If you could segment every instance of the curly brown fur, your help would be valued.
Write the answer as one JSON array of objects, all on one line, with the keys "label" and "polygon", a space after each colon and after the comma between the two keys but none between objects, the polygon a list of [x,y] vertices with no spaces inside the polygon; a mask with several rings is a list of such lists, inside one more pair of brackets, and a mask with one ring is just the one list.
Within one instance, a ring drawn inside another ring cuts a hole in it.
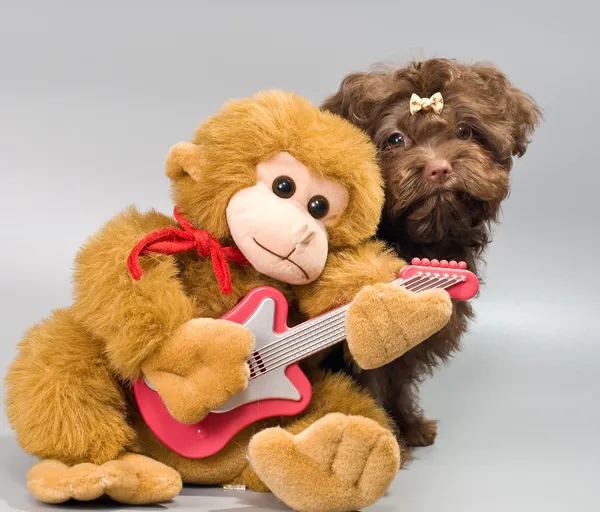
[{"label": "curly brown fur", "polygon": [[[343,81],[338,91],[324,102],[323,109],[339,114],[367,132],[378,147],[380,162],[386,182],[386,202],[378,234],[406,260],[416,257],[463,260],[476,273],[479,269],[484,251],[491,240],[491,225],[497,222],[501,204],[509,193],[509,175],[514,158],[524,155],[535,127],[541,121],[541,111],[530,96],[513,86],[506,76],[493,65],[484,63],[467,65],[446,58],[411,63],[405,67],[350,74]],[[392,413],[405,439],[414,445],[432,444],[436,434],[435,423],[424,420],[417,396],[418,384],[438,365],[447,361],[460,347],[460,340],[474,314],[468,303],[457,303],[450,323],[441,331],[386,367],[357,375]],[[426,99],[436,92],[443,94],[444,106],[441,115],[421,111],[412,116],[409,111],[409,98],[414,93]],[[423,169],[434,158],[447,160],[453,169],[450,178],[442,184],[426,179]],[[398,137],[398,133],[404,135],[404,144]]]}]

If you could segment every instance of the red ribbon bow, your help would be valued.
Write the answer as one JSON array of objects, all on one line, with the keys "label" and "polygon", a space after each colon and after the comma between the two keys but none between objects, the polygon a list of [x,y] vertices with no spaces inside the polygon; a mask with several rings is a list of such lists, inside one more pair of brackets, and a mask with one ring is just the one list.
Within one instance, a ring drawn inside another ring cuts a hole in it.
[{"label": "red ribbon bow", "polygon": [[127,261],[129,272],[136,281],[142,277],[142,269],[139,262],[140,256],[150,253],[174,254],[195,249],[202,258],[210,257],[215,275],[220,285],[221,293],[229,295],[232,291],[231,277],[228,262],[232,262],[244,265],[250,264],[241,251],[234,247],[224,247],[207,231],[195,229],[179,211],[175,206],[174,215],[183,230],[172,227],[166,228],[150,233],[139,242],[132,250]]}]

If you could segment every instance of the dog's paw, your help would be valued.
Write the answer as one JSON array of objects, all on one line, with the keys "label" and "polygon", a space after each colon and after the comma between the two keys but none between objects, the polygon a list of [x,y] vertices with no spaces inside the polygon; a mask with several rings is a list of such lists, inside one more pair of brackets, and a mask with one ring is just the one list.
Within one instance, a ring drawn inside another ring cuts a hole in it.
[{"label": "dog's paw", "polygon": [[422,447],[434,445],[438,432],[438,422],[435,420],[423,420],[422,422],[406,427],[402,433],[402,437],[408,446],[417,447]]}]

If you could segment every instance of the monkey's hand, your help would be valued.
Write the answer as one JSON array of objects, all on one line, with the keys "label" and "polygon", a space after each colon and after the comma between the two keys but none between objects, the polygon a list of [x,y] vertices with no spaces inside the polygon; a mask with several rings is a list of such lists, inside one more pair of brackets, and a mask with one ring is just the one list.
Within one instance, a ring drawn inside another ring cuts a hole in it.
[{"label": "monkey's hand", "polygon": [[443,290],[432,290],[416,293],[392,284],[376,284],[362,289],[356,296],[349,309],[346,321],[347,344],[350,352],[358,365],[364,369],[374,369],[393,361],[444,327],[450,319],[453,309],[449,294]]},{"label": "monkey's hand", "polygon": [[248,383],[249,371],[247,360],[254,348],[254,336],[246,327],[226,320],[201,318],[187,321],[142,366],[142,371],[152,387],[158,392],[171,415],[181,423],[192,424],[201,420],[212,410],[218,409],[233,395],[245,389]]}]

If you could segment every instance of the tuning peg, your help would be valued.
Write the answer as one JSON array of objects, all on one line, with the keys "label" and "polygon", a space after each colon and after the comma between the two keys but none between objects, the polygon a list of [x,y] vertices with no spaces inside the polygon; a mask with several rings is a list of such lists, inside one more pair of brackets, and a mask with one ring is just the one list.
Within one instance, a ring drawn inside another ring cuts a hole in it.
[{"label": "tuning peg", "polygon": [[423,258],[421,261],[421,265],[424,266],[430,266],[430,260],[427,258]]},{"label": "tuning peg", "polygon": [[456,268],[458,267],[458,263],[455,261],[453,260],[449,262],[449,267],[452,268]]},{"label": "tuning peg", "polygon": [[463,269],[463,270],[467,268],[467,263],[463,261],[460,261],[458,264],[458,268]]},{"label": "tuning peg", "polygon": [[446,260],[441,260],[440,263],[440,267],[445,268],[447,268],[449,266],[449,262]]},{"label": "tuning peg", "polygon": [[431,262],[430,261],[432,267],[438,267],[440,266],[440,262],[436,259],[432,259]]},{"label": "tuning peg", "polygon": [[413,266],[414,265],[417,266],[421,265],[421,260],[422,259],[414,257],[411,262]]}]

